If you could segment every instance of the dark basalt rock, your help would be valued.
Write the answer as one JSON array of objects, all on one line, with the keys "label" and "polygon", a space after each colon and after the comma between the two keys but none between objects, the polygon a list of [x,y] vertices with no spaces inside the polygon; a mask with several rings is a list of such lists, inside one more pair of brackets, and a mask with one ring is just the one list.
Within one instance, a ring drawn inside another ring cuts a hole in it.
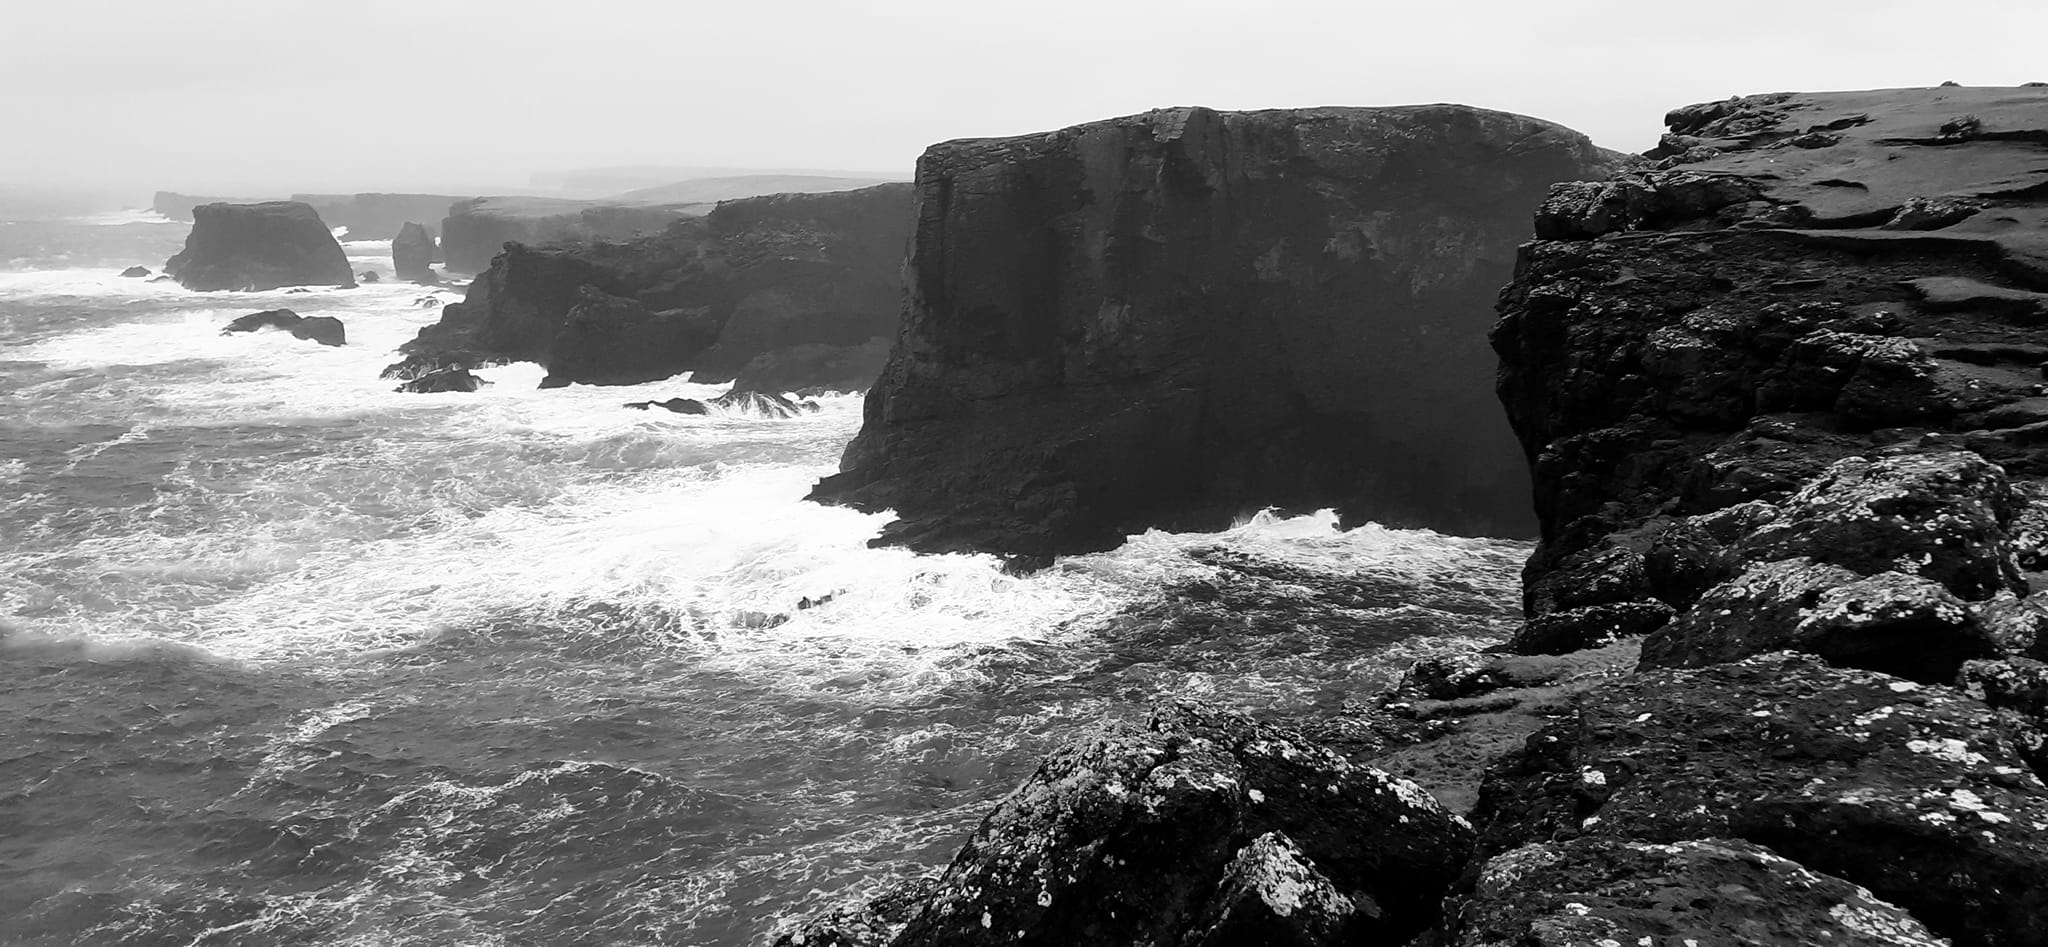
[{"label": "dark basalt rock", "polygon": [[1747,839],[1804,865],[1866,887],[1959,944],[2048,944],[2048,890],[2036,882],[2048,865],[2048,794],[1991,708],[1946,687],[1925,687],[1875,672],[1830,667],[1811,657],[1777,654],[1691,671],[1645,672],[1579,695],[1573,711],[1490,772],[1476,815],[1485,854],[1498,854],[1526,844],[1587,836],[1661,842],[1716,838]]},{"label": "dark basalt rock", "polygon": [[889,345],[885,339],[876,338],[859,345],[805,344],[776,349],[757,356],[741,368],[733,380],[735,391],[783,392],[800,391],[811,393],[859,391],[870,385],[879,374],[888,357]]},{"label": "dark basalt rock", "polygon": [[399,230],[392,241],[392,255],[395,274],[398,279],[427,284],[436,284],[440,281],[432,266],[438,249],[433,236],[422,224],[408,221]]},{"label": "dark basalt rock", "polygon": [[375,271],[364,271],[357,274],[358,281],[365,284],[373,284],[379,282],[381,278]]},{"label": "dark basalt rock", "polygon": [[451,367],[428,372],[408,380],[393,390],[406,393],[473,392],[489,382],[471,373],[466,367]]},{"label": "dark basalt rock", "polygon": [[734,390],[713,400],[710,404],[729,412],[751,414],[774,419],[784,419],[794,417],[799,414],[816,412],[820,409],[816,403],[808,401],[793,401],[784,395],[759,392],[747,392]]},{"label": "dark basalt rock", "polygon": [[166,262],[164,271],[190,290],[268,290],[297,285],[355,286],[345,254],[313,208],[296,202],[270,202],[254,204],[206,204],[193,208],[194,223],[183,250]]},{"label": "dark basalt rock", "polygon": [[1246,942],[1214,937],[1286,926],[1253,903],[1294,881],[1317,908],[1295,922],[1311,932],[1341,926],[1348,936],[1398,944],[1433,921],[1440,893],[1463,868],[1470,839],[1468,827],[1415,785],[1349,762],[1285,729],[1256,724],[1245,718],[1183,706],[1163,711],[1143,727],[1115,728],[1057,751],[984,823],[941,878],[937,892],[893,942],[895,947],[997,945],[1107,945]]},{"label": "dark basalt rock", "polygon": [[129,267],[119,275],[124,278],[145,278],[151,276],[151,272],[148,268],[137,265]]},{"label": "dark basalt rock", "polygon": [[1482,342],[1491,302],[1549,182],[1602,173],[1608,157],[1579,134],[1534,119],[1456,106],[1222,113],[1200,108],[1165,110],[1028,137],[951,142],[931,147],[918,164],[919,209],[903,328],[838,475],[821,482],[812,498],[901,515],[883,540],[916,548],[1044,555],[1107,548],[1145,527],[1217,528],[1251,509],[1338,507],[1352,523],[1365,518],[1470,533],[1527,534],[1527,487],[1516,447],[1484,396],[1492,366]]},{"label": "dark basalt rock", "polygon": [[1226,868],[1217,892],[1182,942],[1192,947],[1233,947],[1256,944],[1280,947],[1317,947],[1350,943],[1369,937],[1381,914],[1380,908],[1364,895],[1350,896],[1338,890],[1289,837],[1279,832],[1268,832],[1238,851]]},{"label": "dark basalt rock", "polygon": [[625,403],[624,407],[642,410],[648,410],[658,407],[677,414],[699,415],[708,414],[708,407],[704,402],[694,399],[676,397],[661,401],[646,401]]},{"label": "dark basalt rock", "polygon": [[905,184],[835,193],[788,195],[725,202],[702,218],[682,221],[657,234],[619,243],[595,242],[539,247],[510,243],[470,285],[462,302],[445,307],[441,321],[401,348],[410,355],[465,350],[504,360],[537,361],[548,368],[550,383],[634,384],[692,370],[696,382],[723,382],[767,355],[754,376],[783,390],[842,385],[867,386],[859,353],[835,351],[895,332],[902,291],[901,254],[909,235],[911,190]]},{"label": "dark basalt rock", "polygon": [[380,378],[389,379],[411,380],[432,372],[453,368],[472,370],[503,363],[473,353],[459,352],[449,352],[432,355],[410,355],[385,367],[380,373]]},{"label": "dark basalt rock", "polygon": [[1844,947],[1939,947],[1946,944],[1904,911],[1839,878],[1815,872],[1751,843],[1719,839],[1660,844],[1601,838],[1584,838],[1521,847],[1489,860],[1481,870],[1475,891],[1459,905],[1447,945],[1454,947],[1500,947],[1542,944],[1683,944],[1768,946],[1829,944]]},{"label": "dark basalt rock", "polygon": [[262,329],[276,329],[286,331],[296,338],[315,341],[323,345],[342,346],[346,344],[345,326],[339,319],[332,317],[302,317],[288,308],[264,311],[238,317],[221,330],[222,335],[256,331]]}]

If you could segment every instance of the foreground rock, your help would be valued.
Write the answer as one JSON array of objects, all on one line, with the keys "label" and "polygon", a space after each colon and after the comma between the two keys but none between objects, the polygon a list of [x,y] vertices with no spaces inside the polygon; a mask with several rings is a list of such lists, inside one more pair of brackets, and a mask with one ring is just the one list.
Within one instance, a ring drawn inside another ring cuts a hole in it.
[{"label": "foreground rock", "polygon": [[1368,518],[1468,533],[1527,534],[1532,528],[1518,450],[1486,393],[1493,367],[1483,341],[1493,299],[1549,183],[1602,173],[1608,157],[1575,132],[1530,118],[1455,106],[1226,113],[1197,108],[1160,111],[1021,138],[949,142],[929,149],[918,165],[919,208],[904,329],[868,402],[862,431],[812,498],[900,514],[884,539],[926,550],[973,550],[1035,555],[1109,548],[1144,527],[1213,528],[1261,507],[1338,507],[1350,521]]},{"label": "foreground rock", "polygon": [[910,189],[904,184],[828,194],[788,195],[726,202],[701,219],[682,221],[661,234],[619,243],[599,242],[542,247],[512,244],[470,286],[462,302],[445,307],[441,321],[401,348],[410,356],[461,352],[506,361],[536,361],[548,368],[547,384],[635,384],[692,371],[695,382],[726,382],[761,358],[749,390],[782,391],[818,386],[866,386],[859,347],[894,331],[902,293],[901,254],[910,230]]},{"label": "foreground rock", "polygon": [[408,221],[399,230],[393,240],[392,251],[394,270],[398,279],[436,285],[440,280],[432,267],[437,250],[434,238],[430,232],[419,223]]},{"label": "foreground rock", "polygon": [[222,334],[244,333],[265,329],[275,329],[288,332],[295,338],[315,341],[326,346],[344,346],[346,342],[345,326],[339,319],[332,317],[303,317],[288,308],[264,311],[238,317],[222,329]]},{"label": "foreground rock", "polygon": [[353,287],[356,283],[343,250],[312,207],[297,202],[271,202],[255,204],[206,204],[193,208],[194,223],[183,250],[169,259],[163,270],[186,288],[196,290],[268,290],[291,286],[318,285]]},{"label": "foreground rock", "polygon": [[[941,878],[935,895],[892,942],[896,945],[1096,945],[1293,942],[1295,924],[1321,932],[1322,942],[1399,942],[1434,922],[1439,894],[1464,868],[1471,830],[1415,785],[1354,764],[1283,729],[1261,726],[1236,716],[1182,707],[1164,711],[1142,728],[1114,729],[1056,752],[980,828]],[[1259,901],[1299,896],[1305,913],[1292,917]]]},{"label": "foreground rock", "polygon": [[1760,847],[1739,841],[1709,840],[1659,844],[1584,837],[1570,842],[1534,844],[1496,857],[1484,865],[1474,894],[1464,902],[1452,927],[1456,947],[1510,947],[1527,944],[1706,944],[1754,947],[1828,944],[1843,947],[1941,947],[1945,944],[1904,911],[1843,880],[1814,872]]},{"label": "foreground rock", "polygon": [[1529,843],[1586,836],[1663,842],[1716,838],[1749,840],[1808,867],[1864,886],[1960,944],[2048,944],[2048,890],[2035,881],[2048,867],[2048,794],[1998,712],[1947,687],[1923,687],[1886,675],[1830,667],[1813,658],[1780,654],[1692,671],[1643,673],[1580,696],[1572,714],[1539,734],[1490,774],[1475,821],[1483,828],[1482,851],[1495,855]]}]

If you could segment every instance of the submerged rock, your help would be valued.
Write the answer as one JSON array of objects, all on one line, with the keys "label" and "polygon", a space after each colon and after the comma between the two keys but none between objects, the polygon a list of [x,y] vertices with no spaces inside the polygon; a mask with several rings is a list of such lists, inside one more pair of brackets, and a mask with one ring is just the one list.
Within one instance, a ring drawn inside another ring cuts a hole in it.
[{"label": "submerged rock", "polygon": [[1338,508],[1345,518],[1503,536],[1530,532],[1526,462],[1488,395],[1493,363],[1482,342],[1493,298],[1510,274],[1531,213],[1551,182],[1602,173],[1609,157],[1576,132],[1523,116],[1445,105],[1227,113],[1198,108],[1162,110],[1037,135],[936,144],[919,160],[918,214],[901,335],[868,400],[862,430],[813,499],[899,513],[883,539],[915,548],[1043,555],[1110,548],[1145,527],[1217,528],[1260,508]]},{"label": "submerged rock", "polygon": [[276,329],[286,331],[296,338],[315,341],[323,345],[342,346],[346,344],[345,326],[339,319],[332,317],[303,317],[288,309],[274,309],[238,317],[221,330],[221,334],[243,333],[265,329]]},{"label": "submerged rock", "polygon": [[129,267],[119,275],[124,278],[143,278],[151,276],[151,271],[147,268],[139,265]]},{"label": "submerged rock", "polygon": [[165,264],[164,270],[186,288],[196,290],[268,290],[297,285],[355,286],[345,253],[316,212],[306,204],[294,202],[269,202],[253,204],[206,204],[193,208],[194,224],[183,249]]},{"label": "submerged rock", "polygon": [[398,392],[410,393],[473,392],[489,382],[471,373],[466,367],[451,367],[427,372],[409,380],[393,389]]}]

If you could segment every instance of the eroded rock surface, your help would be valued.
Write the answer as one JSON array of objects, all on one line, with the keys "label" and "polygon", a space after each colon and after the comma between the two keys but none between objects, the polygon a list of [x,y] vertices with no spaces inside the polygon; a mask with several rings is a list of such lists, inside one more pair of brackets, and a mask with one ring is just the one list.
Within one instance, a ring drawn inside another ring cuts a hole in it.
[{"label": "eroded rock surface", "polygon": [[1481,341],[1492,301],[1549,183],[1599,173],[1609,157],[1577,133],[1535,119],[1457,106],[1222,113],[1200,108],[1162,110],[1033,136],[936,144],[919,160],[917,224],[903,327],[839,474],[820,483],[813,498],[900,514],[883,539],[922,550],[969,550],[1035,556],[1109,548],[1147,527],[1215,528],[1259,507],[1338,508],[1348,517],[1472,533],[1527,534],[1530,525],[1520,454],[1485,395],[1493,364]]}]

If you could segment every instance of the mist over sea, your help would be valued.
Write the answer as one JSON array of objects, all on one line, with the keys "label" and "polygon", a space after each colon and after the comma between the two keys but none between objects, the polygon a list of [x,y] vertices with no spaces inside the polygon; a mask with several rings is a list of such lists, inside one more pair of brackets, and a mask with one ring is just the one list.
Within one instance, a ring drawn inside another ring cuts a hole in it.
[{"label": "mist over sea", "polygon": [[[345,243],[354,265],[386,279],[349,290],[203,294],[115,274],[134,263],[155,269],[182,244],[187,226],[130,211],[87,218],[0,222],[0,720],[0,945],[761,944],[790,916],[941,865],[1044,751],[1084,728],[1180,696],[1280,714],[1333,710],[1388,683],[1415,654],[1455,639],[1498,637],[1515,615],[1524,545],[1260,515],[1221,535],[1145,533],[1114,552],[1070,558],[1032,576],[1005,576],[994,559],[867,548],[888,518],[801,502],[860,425],[859,397],[825,398],[823,412],[790,420],[625,410],[622,402],[720,392],[681,382],[539,391],[533,364],[483,370],[495,384],[475,394],[399,395],[377,371],[457,293],[391,282],[388,242]],[[346,322],[349,346],[329,349],[279,333],[218,334],[235,315],[281,306]],[[1210,619],[1217,595],[1309,603],[1314,620]],[[1316,576],[1371,582],[1377,596],[1319,600]],[[1290,567],[1257,575],[1231,562]]]}]

